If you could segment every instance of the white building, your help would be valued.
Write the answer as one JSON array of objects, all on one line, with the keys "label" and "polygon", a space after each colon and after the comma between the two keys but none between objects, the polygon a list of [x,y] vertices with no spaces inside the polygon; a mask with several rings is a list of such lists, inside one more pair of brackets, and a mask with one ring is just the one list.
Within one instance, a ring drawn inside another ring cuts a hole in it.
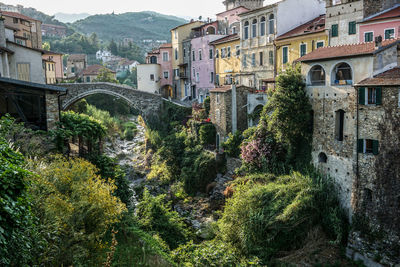
[{"label": "white building", "polygon": [[161,82],[160,84],[161,79],[160,75],[161,71],[161,67],[160,64],[141,64],[137,65],[137,70],[138,90],[140,91],[144,91],[146,92],[159,94],[160,92]]},{"label": "white building", "polygon": [[113,56],[111,52],[106,50],[100,50],[96,52],[96,59],[98,60],[102,60],[103,62],[107,62],[111,60]]}]

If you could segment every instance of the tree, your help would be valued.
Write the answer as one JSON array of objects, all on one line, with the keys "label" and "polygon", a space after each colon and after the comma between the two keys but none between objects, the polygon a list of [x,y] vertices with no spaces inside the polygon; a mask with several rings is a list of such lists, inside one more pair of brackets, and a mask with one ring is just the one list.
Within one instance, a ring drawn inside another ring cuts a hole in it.
[{"label": "tree", "polygon": [[117,55],[118,53],[118,47],[115,41],[112,39],[108,47],[108,48],[113,55]]},{"label": "tree", "polygon": [[114,75],[111,70],[108,69],[104,67],[105,68],[101,68],[98,75],[94,81],[95,82],[104,82],[115,83],[119,83],[118,80],[115,79]]},{"label": "tree", "polygon": [[48,42],[43,42],[42,47],[44,50],[50,51],[51,47],[50,43]]}]

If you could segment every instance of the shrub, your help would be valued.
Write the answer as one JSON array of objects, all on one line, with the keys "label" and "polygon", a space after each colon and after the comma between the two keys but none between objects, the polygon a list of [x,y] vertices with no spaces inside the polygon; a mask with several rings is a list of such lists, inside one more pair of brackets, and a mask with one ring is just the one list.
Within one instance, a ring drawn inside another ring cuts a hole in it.
[{"label": "shrub", "polygon": [[207,117],[208,117],[210,113],[210,97],[208,96],[204,99],[203,106],[204,107]]},{"label": "shrub", "polygon": [[143,229],[152,233],[158,233],[162,239],[166,242],[171,249],[174,249],[187,241],[189,232],[185,228],[185,224],[177,212],[171,210],[169,203],[164,203],[165,195],[161,195],[153,197],[146,188],[143,193],[143,197],[137,207],[137,216],[140,224]]},{"label": "shrub", "polygon": [[200,126],[199,135],[200,141],[202,145],[215,145],[216,139],[216,130],[214,125],[212,124],[205,124]]},{"label": "shrub", "polygon": [[157,180],[161,182],[163,184],[168,184],[172,182],[173,180],[173,176],[168,166],[165,161],[164,162],[152,164],[150,173],[147,175],[147,179],[150,180]]},{"label": "shrub", "polygon": [[226,142],[223,143],[222,146],[224,150],[225,153],[231,157],[239,158],[241,151],[240,147],[243,140],[242,132],[238,131],[234,134],[229,133],[229,136]]},{"label": "shrub", "polygon": [[191,155],[187,152],[184,161],[184,166],[182,170],[181,177],[184,184],[185,191],[189,194],[195,194],[198,192],[205,192],[207,185],[213,181],[216,177],[217,171],[217,166],[215,157],[213,153],[203,151],[198,154],[194,154],[199,150],[194,150],[195,153]]}]

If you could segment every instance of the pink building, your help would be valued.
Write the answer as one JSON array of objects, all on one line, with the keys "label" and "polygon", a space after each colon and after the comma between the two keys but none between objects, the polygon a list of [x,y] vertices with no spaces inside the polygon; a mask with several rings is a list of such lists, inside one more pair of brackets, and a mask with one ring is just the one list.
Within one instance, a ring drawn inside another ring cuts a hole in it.
[{"label": "pink building", "polygon": [[399,38],[400,24],[400,5],[397,5],[392,8],[366,18],[360,24],[360,29],[359,42],[370,42],[375,40],[375,37],[382,36],[383,39]]},{"label": "pink building", "polygon": [[146,61],[147,64],[159,64],[161,68],[160,78],[161,94],[166,97],[171,96],[172,94],[172,78],[173,74],[172,61],[172,46],[169,42],[169,44],[165,44],[161,45],[158,49],[155,49],[147,54]]},{"label": "pink building", "polygon": [[195,98],[197,98],[201,104],[205,97],[209,95],[209,90],[214,88],[215,73],[214,62],[214,51],[212,45],[211,47],[209,43],[224,36],[219,35],[213,35],[209,34],[195,38],[191,40],[191,49],[190,53],[191,59],[191,71],[192,91],[197,93],[196,94]]},{"label": "pink building", "polygon": [[219,21],[221,33],[229,35],[230,34],[239,33],[240,31],[240,19],[239,14],[249,11],[249,9],[242,6],[240,6],[235,8],[216,14],[218,23]]}]

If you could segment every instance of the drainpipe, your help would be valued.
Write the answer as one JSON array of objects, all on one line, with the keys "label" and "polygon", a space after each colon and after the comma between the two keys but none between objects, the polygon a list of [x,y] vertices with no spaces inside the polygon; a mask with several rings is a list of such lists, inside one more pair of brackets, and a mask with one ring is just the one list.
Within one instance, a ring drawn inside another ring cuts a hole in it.
[{"label": "drainpipe", "polygon": [[235,133],[237,130],[237,99],[236,97],[237,93],[236,88],[236,84],[232,84],[232,119],[232,134],[236,134]]},{"label": "drainpipe", "polygon": [[[359,130],[359,103],[358,90],[359,90],[356,86],[356,106],[357,110],[356,119],[356,146],[357,144],[356,151],[356,189],[358,192],[360,178],[359,169],[359,153],[358,148]],[[357,201],[357,198],[356,199]]]}]

